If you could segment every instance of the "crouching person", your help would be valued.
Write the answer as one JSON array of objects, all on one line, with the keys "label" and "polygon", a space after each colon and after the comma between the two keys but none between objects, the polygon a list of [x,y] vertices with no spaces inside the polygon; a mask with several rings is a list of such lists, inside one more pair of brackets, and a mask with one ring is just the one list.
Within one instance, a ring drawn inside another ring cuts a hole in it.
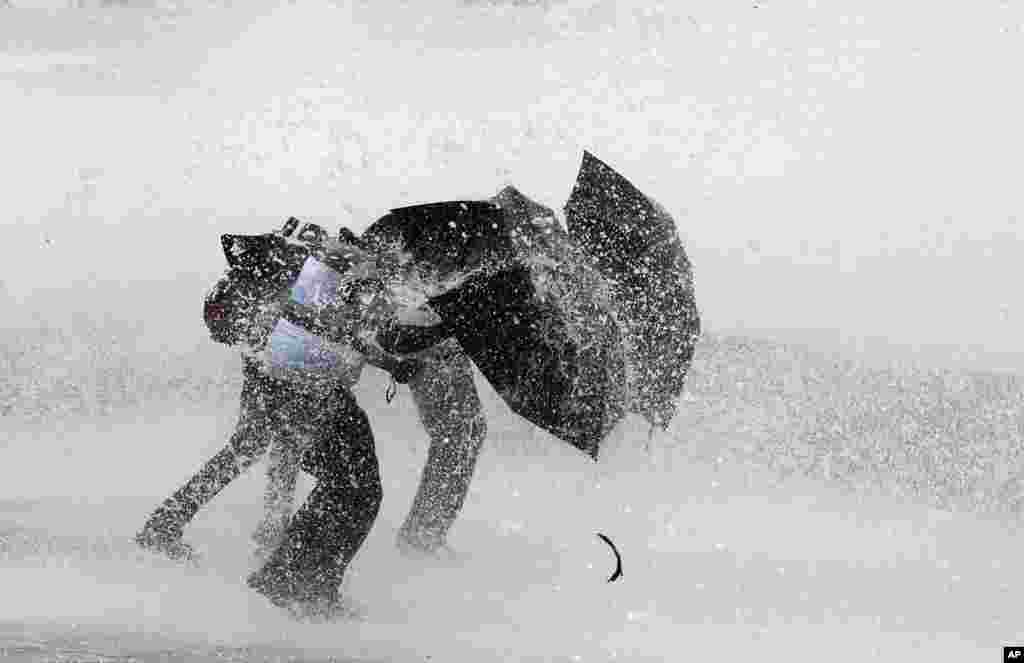
[{"label": "crouching person", "polygon": [[241,474],[262,458],[272,444],[279,450],[297,449],[300,441],[287,438],[293,433],[287,423],[292,420],[294,412],[308,411],[307,392],[302,386],[270,375],[259,357],[280,315],[279,302],[287,295],[302,265],[279,266],[278,262],[260,254],[258,260],[230,266],[206,296],[203,309],[204,320],[213,340],[242,350],[243,378],[237,425],[227,444],[204,464],[194,475],[152,512],[135,540],[143,548],[177,559],[192,558],[193,550],[183,539],[184,529],[202,508]]},{"label": "crouching person", "polygon": [[306,391],[305,412],[292,412],[287,426],[303,441],[300,467],[315,478],[316,484],[306,501],[287,522],[280,542],[262,566],[247,578],[249,586],[296,617],[329,619],[351,613],[339,594],[344,573],[365,540],[377,516],[383,496],[372,431],[366,414],[351,391],[368,361],[390,372],[401,382],[406,382],[419,370],[420,362],[390,358],[359,339],[370,315],[366,306],[382,288],[372,275],[363,273],[358,262],[343,275],[310,257],[292,291],[295,300],[282,305],[283,316],[270,337],[265,355],[271,375],[301,385]]}]

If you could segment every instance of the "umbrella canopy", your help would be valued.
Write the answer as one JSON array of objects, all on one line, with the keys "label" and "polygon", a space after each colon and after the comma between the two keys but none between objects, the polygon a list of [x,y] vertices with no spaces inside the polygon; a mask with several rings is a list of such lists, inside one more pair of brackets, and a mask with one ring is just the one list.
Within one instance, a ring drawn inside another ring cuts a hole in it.
[{"label": "umbrella canopy", "polygon": [[517,262],[528,269],[536,298],[558,312],[568,334],[580,351],[576,359],[580,371],[575,387],[576,397],[584,407],[566,421],[562,438],[572,429],[590,427],[588,435],[599,444],[624,415],[627,396],[627,359],[623,344],[623,335],[614,305],[610,284],[569,236],[551,209],[532,200],[509,185],[489,200],[504,210],[505,226],[512,239],[512,251]]},{"label": "umbrella canopy", "polygon": [[[362,238],[383,248],[390,246],[411,257],[411,264],[422,273],[432,273],[438,278],[425,298],[482,373],[513,411],[596,459],[601,441],[622,415],[625,378],[622,362],[615,352],[621,348],[616,322],[610,311],[586,316],[581,310],[602,311],[581,289],[574,298],[560,298],[558,292],[572,289],[570,283],[550,284],[566,277],[555,269],[543,268],[526,247],[546,234],[528,219],[529,201],[507,190],[491,201],[455,201],[395,210],[367,229]],[[534,277],[546,273],[548,282]]]},{"label": "umbrella canopy", "polygon": [[700,322],[695,300],[691,264],[685,253],[672,217],[657,203],[645,195],[620,174],[588,152],[584,152],[582,163],[574,188],[564,208],[569,235],[579,247],[592,257],[595,265],[610,282],[616,309],[625,329],[630,372],[629,411],[642,415],[654,426],[665,429],[675,414],[700,331]]},{"label": "umbrella canopy", "polygon": [[406,265],[406,277],[412,272],[438,286],[453,279],[457,280],[482,265],[495,265],[509,259],[512,244],[508,233],[504,231],[502,209],[488,201],[458,200],[396,208],[366,229],[360,238],[365,245],[396,258]]}]

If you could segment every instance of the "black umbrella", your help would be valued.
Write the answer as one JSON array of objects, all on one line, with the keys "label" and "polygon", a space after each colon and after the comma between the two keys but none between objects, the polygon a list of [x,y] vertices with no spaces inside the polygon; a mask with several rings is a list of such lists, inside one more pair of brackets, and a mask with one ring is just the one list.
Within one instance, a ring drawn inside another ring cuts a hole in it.
[{"label": "black umbrella", "polygon": [[[426,300],[480,370],[513,411],[595,458],[607,431],[621,418],[625,381],[616,322],[608,310],[602,315],[581,316],[575,303],[554,295],[546,283],[539,283],[523,242],[530,236],[542,237],[544,232],[523,226],[523,208],[515,206],[528,201],[504,192],[492,201],[455,201],[396,209],[368,228],[362,239],[380,249],[390,248],[409,257],[408,265],[435,278]],[[587,300],[582,290],[575,298]]]},{"label": "black umbrella", "polygon": [[458,278],[485,264],[497,265],[511,257],[511,239],[504,230],[502,209],[488,201],[463,200],[424,204],[393,209],[366,229],[360,238],[365,244],[383,252],[403,254],[414,270],[438,283]]},{"label": "black umbrella", "polygon": [[582,164],[565,210],[568,232],[575,243],[593,258],[597,267],[611,283],[615,306],[625,329],[631,372],[629,410],[645,417],[652,425],[665,429],[675,414],[700,330],[700,320],[694,297],[692,270],[672,218],[661,206],[640,191],[621,175],[588,152],[584,152]]}]

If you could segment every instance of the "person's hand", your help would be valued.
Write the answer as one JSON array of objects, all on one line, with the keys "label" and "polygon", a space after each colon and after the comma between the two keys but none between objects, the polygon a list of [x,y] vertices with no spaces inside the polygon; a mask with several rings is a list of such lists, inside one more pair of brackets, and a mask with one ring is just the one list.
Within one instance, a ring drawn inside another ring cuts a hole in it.
[{"label": "person's hand", "polygon": [[390,372],[397,383],[402,384],[406,384],[418,374],[423,369],[423,362],[416,359],[399,359]]},{"label": "person's hand", "polygon": [[400,354],[395,350],[399,339],[398,327],[393,322],[389,322],[378,327],[375,337],[376,344],[389,354]]},{"label": "person's hand", "polygon": [[394,304],[387,297],[379,293],[374,295],[372,299],[364,308],[361,316],[363,324],[367,327],[372,328],[380,328],[388,326],[394,317]]}]

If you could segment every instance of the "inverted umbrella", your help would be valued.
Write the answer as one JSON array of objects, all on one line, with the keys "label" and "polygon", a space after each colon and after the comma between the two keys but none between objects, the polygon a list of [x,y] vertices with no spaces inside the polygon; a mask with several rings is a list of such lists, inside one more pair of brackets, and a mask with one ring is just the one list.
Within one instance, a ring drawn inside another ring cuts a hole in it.
[{"label": "inverted umbrella", "polygon": [[700,331],[700,320],[695,300],[691,265],[680,240],[674,221],[668,212],[608,165],[585,151],[574,188],[564,208],[569,235],[578,246],[592,257],[598,269],[611,283],[615,308],[625,329],[630,376],[629,411],[642,415],[654,426],[665,429],[675,414]]},{"label": "inverted umbrella", "polygon": [[617,327],[610,311],[603,315],[582,316],[568,301],[553,295],[543,283],[538,287],[523,248],[523,236],[513,232],[523,219],[515,204],[524,202],[511,194],[488,201],[455,201],[395,209],[364,231],[363,240],[382,249],[390,248],[404,256],[407,277],[413,271],[419,280],[429,275],[424,299],[442,320],[444,328],[458,340],[463,349],[514,412],[595,458],[607,431],[621,418],[624,380]]}]

